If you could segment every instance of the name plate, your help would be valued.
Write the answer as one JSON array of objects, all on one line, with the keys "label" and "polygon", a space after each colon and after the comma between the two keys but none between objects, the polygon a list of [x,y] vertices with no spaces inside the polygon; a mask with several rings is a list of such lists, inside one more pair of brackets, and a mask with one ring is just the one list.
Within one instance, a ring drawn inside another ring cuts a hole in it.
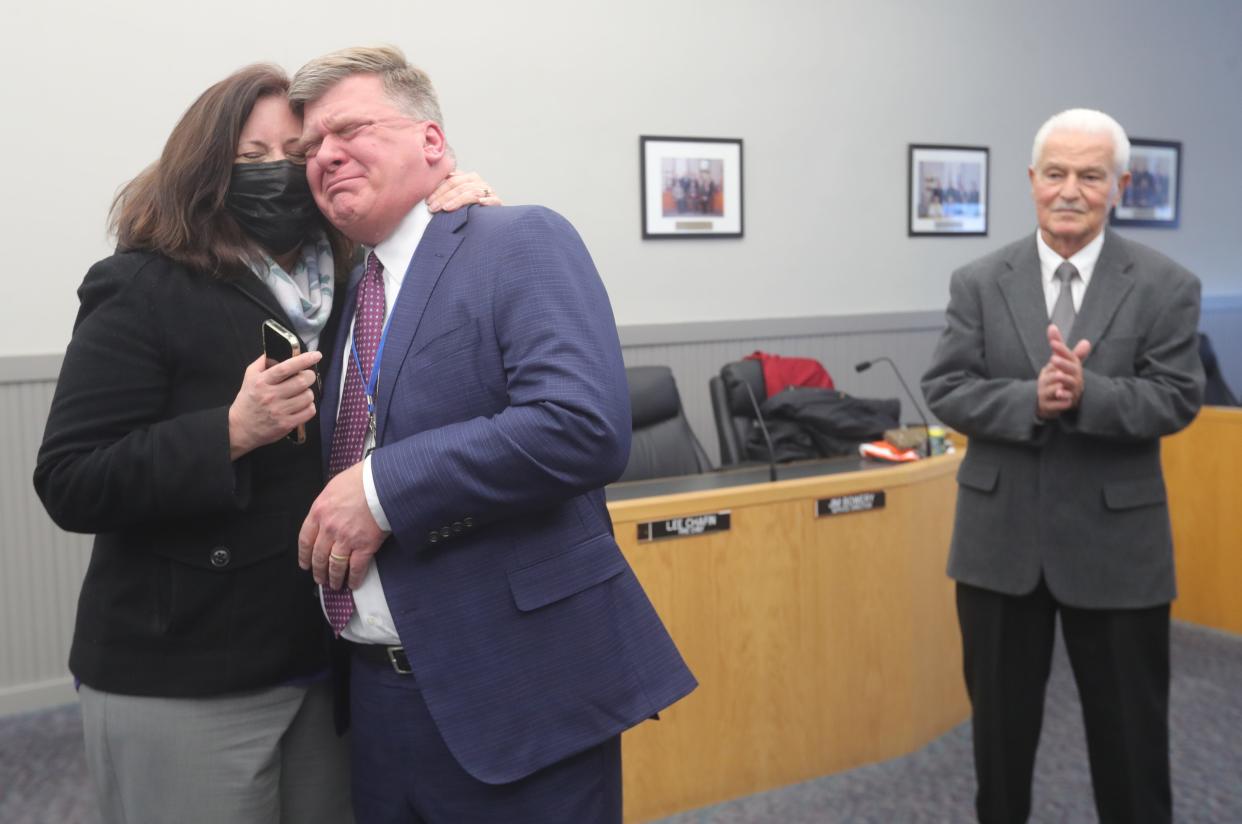
[{"label": "name plate", "polygon": [[721,532],[730,530],[730,510],[720,512],[680,517],[659,521],[645,522],[637,525],[637,538],[640,543],[666,539],[690,537],[715,532]]},{"label": "name plate", "polygon": [[817,500],[816,505],[816,517],[822,517],[870,511],[885,508],[886,496],[885,491],[870,491]]}]

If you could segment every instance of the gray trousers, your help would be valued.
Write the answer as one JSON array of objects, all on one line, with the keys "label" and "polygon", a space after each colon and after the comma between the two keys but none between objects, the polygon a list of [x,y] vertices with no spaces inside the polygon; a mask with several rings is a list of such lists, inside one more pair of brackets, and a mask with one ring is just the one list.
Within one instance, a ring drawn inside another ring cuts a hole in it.
[{"label": "gray trousers", "polygon": [[84,725],[87,766],[98,795],[103,824],[334,824],[350,821],[348,741],[334,734],[330,685],[320,683],[307,687],[284,686],[218,697],[186,699],[131,696],[100,692],[82,684],[79,695]]}]

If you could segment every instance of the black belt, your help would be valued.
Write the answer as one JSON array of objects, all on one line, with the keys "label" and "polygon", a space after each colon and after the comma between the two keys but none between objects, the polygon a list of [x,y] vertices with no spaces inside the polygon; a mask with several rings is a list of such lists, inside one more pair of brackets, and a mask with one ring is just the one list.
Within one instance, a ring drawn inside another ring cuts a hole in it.
[{"label": "black belt", "polygon": [[347,642],[353,656],[377,665],[391,667],[394,672],[401,675],[411,675],[413,671],[403,647],[351,642]]}]

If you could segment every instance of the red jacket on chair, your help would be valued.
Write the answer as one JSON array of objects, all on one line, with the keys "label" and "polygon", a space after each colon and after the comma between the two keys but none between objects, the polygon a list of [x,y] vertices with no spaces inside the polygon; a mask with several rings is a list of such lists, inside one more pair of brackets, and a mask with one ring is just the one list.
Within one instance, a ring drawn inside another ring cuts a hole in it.
[{"label": "red jacket on chair", "polygon": [[810,358],[781,356],[758,351],[744,357],[748,360],[759,360],[762,366],[767,397],[771,398],[787,388],[797,387],[835,389],[834,383],[829,373],[817,360]]}]

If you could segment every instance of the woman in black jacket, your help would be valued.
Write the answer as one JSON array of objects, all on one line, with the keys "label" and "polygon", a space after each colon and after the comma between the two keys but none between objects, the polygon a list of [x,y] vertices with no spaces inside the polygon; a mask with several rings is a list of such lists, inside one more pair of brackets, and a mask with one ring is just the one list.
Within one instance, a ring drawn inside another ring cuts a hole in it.
[{"label": "woman in black jacket", "polygon": [[[333,730],[327,673],[329,641],[312,578],[296,566],[296,536],[321,484],[321,459],[314,391],[319,342],[332,341],[333,296],[349,271],[354,249],[317,213],[298,151],[301,123],[286,104],[287,78],[278,68],[256,64],[207,89],[176,125],[159,160],[120,191],[112,211],[119,252],[92,267],[79,290],[80,308],[55,393],[34,477],[36,489],[55,522],[67,530],[96,533],[92,558],[82,587],[69,666],[80,683],[88,762],[106,822],[338,822],[350,820],[345,747]],[[271,318],[299,335],[303,354],[271,366],[262,354],[260,327]],[[475,175],[459,175],[448,179],[429,204],[451,209],[491,194]],[[301,424],[308,435],[301,444],[285,436]]]}]

